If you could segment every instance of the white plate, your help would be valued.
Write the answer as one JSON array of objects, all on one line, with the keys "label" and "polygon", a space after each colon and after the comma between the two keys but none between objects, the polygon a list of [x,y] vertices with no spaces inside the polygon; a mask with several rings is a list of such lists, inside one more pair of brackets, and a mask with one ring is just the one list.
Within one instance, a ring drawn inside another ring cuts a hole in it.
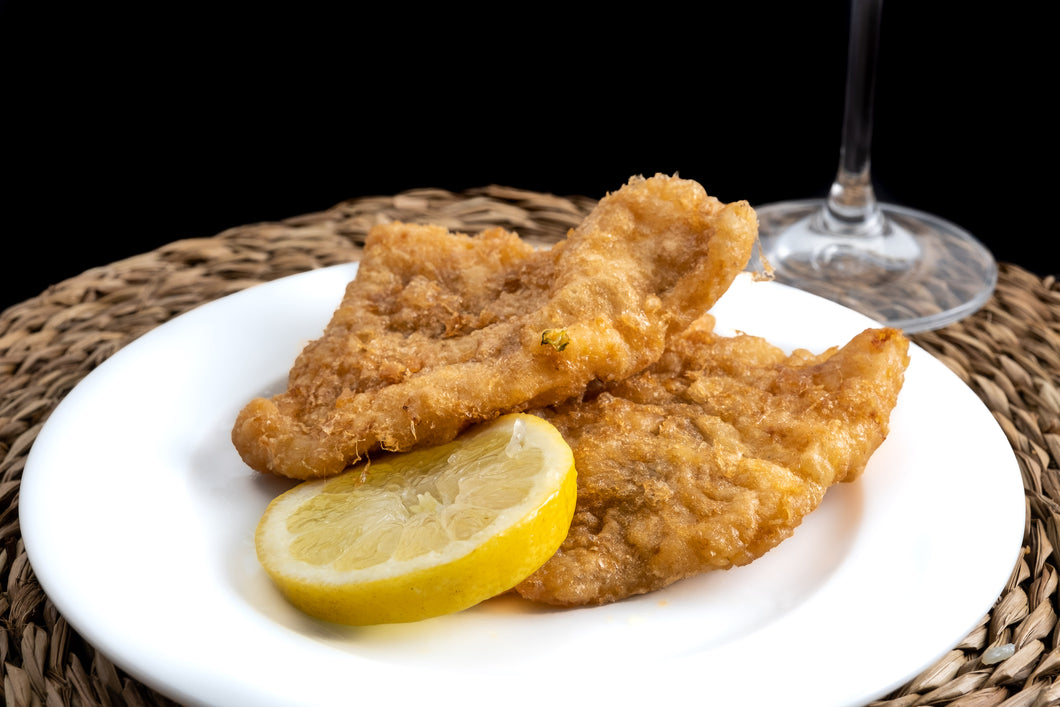
[{"label": "white plate", "polygon": [[[349,265],[318,270],[256,287],[186,313],[127,346],[86,377],[56,409],[31,450],[21,487],[20,518],[27,551],[42,586],[72,626],[109,658],[145,683],[185,704],[224,705],[446,704],[539,704],[542,700],[610,705],[668,704],[697,695],[714,704],[861,705],[912,678],[963,638],[990,609],[1018,558],[1024,525],[1023,487],[1013,451],[987,408],[953,373],[916,346],[890,434],[859,482],[835,487],[790,540],[748,567],[700,576],[662,591],[600,608],[549,611],[504,596],[457,615],[412,624],[352,629],[311,621],[281,600],[254,558],[253,532],[263,508],[290,483],[256,474],[244,467],[228,439],[234,415],[251,396],[278,391],[298,350],[321,331],[356,269]],[[871,321],[829,302],[773,283],[756,283],[742,275],[715,309],[720,324],[767,337],[779,345],[817,350],[846,341]]]}]

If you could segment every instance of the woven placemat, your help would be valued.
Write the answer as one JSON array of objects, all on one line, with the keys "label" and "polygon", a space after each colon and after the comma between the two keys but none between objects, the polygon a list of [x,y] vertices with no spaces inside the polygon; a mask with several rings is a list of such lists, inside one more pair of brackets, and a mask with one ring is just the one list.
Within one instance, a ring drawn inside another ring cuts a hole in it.
[{"label": "woven placemat", "polygon": [[[325,211],[277,222],[239,226],[210,238],[179,241],[138,256],[84,272],[0,313],[0,660],[5,705],[168,705],[173,704],[113,665],[69,627],[39,587],[24,552],[18,521],[19,484],[28,451],[52,409],[88,372],[134,338],[198,305],[265,281],[358,258],[363,238],[372,224],[393,219],[437,223],[469,233],[499,224],[534,242],[549,243],[563,236],[596,202],[588,197],[564,197],[493,186],[459,193],[425,188],[385,197],[353,199]],[[1053,277],[1042,279],[1018,267],[1002,264],[996,294],[980,312],[945,329],[912,337],[942,360],[981,397],[1005,431],[1017,455],[1025,482],[1028,511],[1023,555],[1001,597],[975,630],[934,666],[875,706],[933,705],[1025,707],[1060,704],[1057,602],[1060,488],[1060,287]],[[999,662],[992,660],[996,648],[1010,646],[1015,653]]]}]

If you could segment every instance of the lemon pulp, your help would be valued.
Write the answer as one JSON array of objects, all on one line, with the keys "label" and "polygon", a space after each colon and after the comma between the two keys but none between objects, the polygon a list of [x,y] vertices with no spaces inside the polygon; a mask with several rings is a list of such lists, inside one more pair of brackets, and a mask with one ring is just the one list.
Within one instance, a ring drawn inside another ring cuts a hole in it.
[{"label": "lemon pulp", "polygon": [[312,616],[333,622],[357,625],[414,621],[463,610],[510,589],[538,568],[556,551],[568,532],[576,499],[576,475],[571,449],[552,425],[533,415],[513,414],[476,426],[449,444],[395,455],[354,467],[333,478],[303,482],[275,499],[264,512],[256,532],[257,557],[269,576],[291,603]]}]

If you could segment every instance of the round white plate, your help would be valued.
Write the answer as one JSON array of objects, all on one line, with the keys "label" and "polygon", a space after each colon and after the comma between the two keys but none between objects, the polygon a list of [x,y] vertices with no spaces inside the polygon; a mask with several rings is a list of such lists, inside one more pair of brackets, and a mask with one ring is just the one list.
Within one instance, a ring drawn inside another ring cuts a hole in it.
[{"label": "round white plate", "polygon": [[[184,704],[282,706],[354,704],[539,704],[542,700],[617,705],[669,704],[698,695],[714,704],[859,706],[908,681],[962,639],[991,608],[1018,558],[1024,526],[1023,486],[1014,453],[993,417],[971,390],[926,351],[913,346],[906,382],[892,417],[892,431],[859,481],[834,487],[792,538],[750,566],[684,581],[662,591],[599,608],[550,611],[506,595],[459,614],[406,625],[346,628],[311,620],[285,604],[260,568],[253,549],[253,531],[268,501],[292,483],[251,472],[230,445],[230,427],[239,409],[253,396],[278,392],[300,347],[320,334],[357,267],[348,265],[313,271],[249,289],[182,315],[133,342],[87,376],[53,412],[28,457],[20,494],[20,522],[30,561],[45,591],[74,628],[111,660],[145,683]],[[715,309],[720,326],[767,337],[779,346],[818,349],[841,343],[872,323],[857,313],[790,288],[741,276]]]}]

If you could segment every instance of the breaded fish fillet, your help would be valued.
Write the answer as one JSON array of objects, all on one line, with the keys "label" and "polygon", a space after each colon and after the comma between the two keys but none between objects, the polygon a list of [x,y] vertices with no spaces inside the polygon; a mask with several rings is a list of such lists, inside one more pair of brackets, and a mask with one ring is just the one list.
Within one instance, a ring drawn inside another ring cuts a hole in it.
[{"label": "breaded fish fillet", "polygon": [[816,356],[801,350],[789,356],[759,337],[722,337],[701,326],[674,339],[668,352],[647,371],[611,386],[591,400],[564,404],[537,412],[556,425],[573,449],[578,473],[578,500],[572,528],[561,548],[545,565],[515,589],[524,598],[559,606],[598,605],[659,589],[687,576],[748,564],[790,536],[806,515],[816,508],[831,484],[856,479],[886,435],[908,362],[908,340],[895,329],[868,329],[843,346]]},{"label": "breaded fish fillet", "polygon": [[437,227],[393,223],[376,227],[369,234],[360,267],[321,338],[310,343],[293,364],[285,393],[251,400],[239,414],[232,432],[232,441],[246,463],[256,470],[302,479],[332,475],[376,449],[399,451],[449,441],[467,426],[503,413],[558,403],[581,393],[596,381],[615,382],[645,369],[662,355],[670,333],[679,332],[713,305],[748,262],[757,233],[756,215],[746,202],[721,203],[694,181],[661,175],[646,179],[637,176],[615,192],[604,197],[582,223],[550,250],[534,250],[512,234],[496,228],[472,237]]}]

